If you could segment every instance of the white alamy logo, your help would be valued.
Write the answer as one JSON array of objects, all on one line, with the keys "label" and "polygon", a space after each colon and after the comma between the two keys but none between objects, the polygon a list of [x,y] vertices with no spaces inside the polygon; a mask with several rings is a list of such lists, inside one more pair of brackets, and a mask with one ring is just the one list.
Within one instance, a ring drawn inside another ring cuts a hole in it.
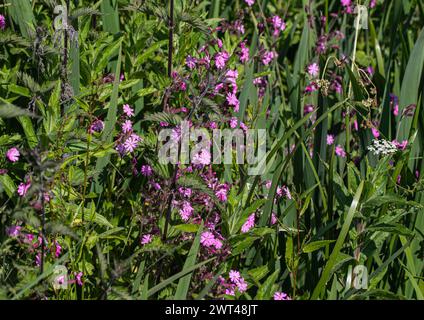
[{"label": "white alamy logo", "polygon": [[352,266],[349,266],[348,271],[346,282],[346,288],[348,289],[353,287],[354,288],[359,290],[360,289],[367,289],[368,287],[368,271],[366,266],[362,265],[356,265],[352,272]]}]

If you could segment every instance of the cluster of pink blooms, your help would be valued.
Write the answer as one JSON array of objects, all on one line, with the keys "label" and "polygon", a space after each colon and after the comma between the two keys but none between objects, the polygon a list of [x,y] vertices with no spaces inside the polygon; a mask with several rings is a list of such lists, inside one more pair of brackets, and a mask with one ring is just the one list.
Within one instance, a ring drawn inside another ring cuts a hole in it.
[{"label": "cluster of pink blooms", "polygon": [[134,117],[134,111],[127,103],[123,107],[123,113],[127,117],[123,119],[121,126],[122,126],[122,130],[116,141],[117,147],[116,145],[116,149],[122,157],[127,154],[133,153],[138,146],[141,141],[142,140],[140,136],[133,132],[132,122],[129,118]]},{"label": "cluster of pink blooms", "polygon": [[[6,232],[9,237],[16,239],[19,243],[24,244],[28,246],[28,251],[31,253],[35,253],[37,249],[41,246],[43,241],[41,236],[35,236],[34,234],[23,232],[22,226],[18,225],[14,225],[6,228]],[[46,255],[51,251],[52,257],[57,258],[61,255],[62,251],[62,247],[56,239],[51,242],[51,246],[46,240],[45,245],[46,250],[45,255]],[[35,264],[39,265],[41,258],[40,252],[35,255]]]},{"label": "cluster of pink blooms", "polygon": [[225,278],[219,276],[218,281],[219,285],[223,290],[222,292],[227,295],[234,296],[235,296],[236,292],[243,293],[247,291],[248,285],[244,278],[241,276],[239,271],[234,270],[230,270],[229,274],[229,278],[228,282]]},{"label": "cluster of pink blooms", "polygon": [[206,231],[201,234],[201,236],[200,243],[205,247],[209,248],[213,247],[217,249],[221,249],[223,244],[221,240],[215,237],[215,236],[212,232],[208,231]]}]

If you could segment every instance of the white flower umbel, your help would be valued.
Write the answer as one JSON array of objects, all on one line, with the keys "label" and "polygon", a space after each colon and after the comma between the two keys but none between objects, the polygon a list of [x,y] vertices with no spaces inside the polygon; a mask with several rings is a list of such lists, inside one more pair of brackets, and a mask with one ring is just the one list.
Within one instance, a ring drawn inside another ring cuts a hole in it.
[{"label": "white flower umbel", "polygon": [[391,142],[383,139],[379,140],[375,139],[374,141],[373,139],[373,144],[369,146],[368,147],[367,149],[372,152],[376,155],[382,155],[384,156],[392,154],[398,151],[397,147]]}]

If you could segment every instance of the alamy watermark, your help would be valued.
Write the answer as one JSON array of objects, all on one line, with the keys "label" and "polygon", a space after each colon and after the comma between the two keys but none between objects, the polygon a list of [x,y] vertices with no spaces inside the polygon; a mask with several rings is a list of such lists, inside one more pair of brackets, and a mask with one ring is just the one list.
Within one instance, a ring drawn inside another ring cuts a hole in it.
[{"label": "alamy watermark", "polygon": [[162,129],[159,133],[159,141],[164,143],[160,147],[158,156],[160,164],[189,164],[198,165],[221,164],[232,164],[234,151],[236,156],[235,161],[238,165],[247,163],[249,166],[247,171],[248,175],[261,175],[265,173],[266,167],[266,129],[250,129],[244,128],[244,130],[238,128],[230,129],[212,129],[212,139],[210,131],[205,128],[193,128],[188,121],[182,121],[178,127],[173,129]]},{"label": "alamy watermark", "polygon": [[346,289],[353,288],[358,289],[356,290],[363,289],[367,289],[368,287],[368,270],[366,266],[362,265],[356,265],[352,271],[352,266],[349,266],[348,271],[346,282]]}]

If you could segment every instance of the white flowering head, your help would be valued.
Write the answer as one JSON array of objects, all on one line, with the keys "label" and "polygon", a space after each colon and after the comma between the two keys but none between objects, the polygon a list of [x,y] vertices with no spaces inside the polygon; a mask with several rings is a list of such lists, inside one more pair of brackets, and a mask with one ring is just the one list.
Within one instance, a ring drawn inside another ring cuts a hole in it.
[{"label": "white flowering head", "polygon": [[372,152],[376,155],[382,155],[384,156],[396,153],[398,149],[395,144],[389,141],[383,139],[379,140],[375,139],[372,144],[367,149]]}]

